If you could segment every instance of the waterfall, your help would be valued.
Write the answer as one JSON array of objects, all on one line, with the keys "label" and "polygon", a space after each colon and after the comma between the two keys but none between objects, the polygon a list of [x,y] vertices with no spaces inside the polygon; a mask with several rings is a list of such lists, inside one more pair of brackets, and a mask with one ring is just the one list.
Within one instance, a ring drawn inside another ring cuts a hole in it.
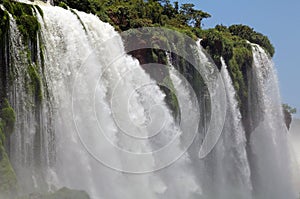
[{"label": "waterfall", "polygon": [[[8,42],[8,64],[6,71],[14,77],[12,84],[7,86],[8,99],[16,114],[16,121],[14,131],[10,138],[8,150],[11,162],[16,173],[21,194],[28,194],[32,192],[51,192],[63,187],[86,191],[92,199],[133,199],[137,198],[158,199],[296,199],[291,180],[291,169],[288,145],[276,75],[272,61],[262,48],[253,44],[253,66],[248,72],[248,116],[245,121],[249,123],[249,129],[244,129],[235,90],[225,62],[221,59],[222,67],[220,72],[198,41],[191,57],[195,56],[190,63],[196,69],[191,73],[187,70],[180,74],[172,64],[171,55],[167,54],[168,61],[166,85],[171,93],[175,95],[178,103],[179,116],[175,119],[165,100],[166,95],[144,69],[136,59],[127,54],[121,37],[112,26],[99,20],[97,16],[74,10],[49,5],[51,0],[46,3],[39,3],[44,15],[33,9],[40,25],[36,44],[29,43],[29,50],[25,47],[16,22],[11,15]],[[190,84],[199,83],[201,92]],[[185,78],[198,72],[200,77]],[[34,53],[34,61],[30,60],[29,52]],[[34,88],[36,84],[40,85],[40,89]],[[19,2],[32,3],[23,0]]]},{"label": "waterfall", "polygon": [[[106,198],[160,198],[190,198],[200,189],[193,179],[193,174],[188,169],[191,163],[187,155],[180,156],[184,153],[180,142],[181,129],[176,124],[164,101],[164,96],[157,85],[144,71],[136,60],[126,54],[120,37],[109,24],[101,22],[95,15],[74,11],[68,11],[62,8],[47,6],[41,6],[44,13],[44,18],[39,17],[43,39],[45,46],[45,56],[46,80],[54,101],[56,113],[55,128],[57,151],[57,161],[55,169],[56,177],[51,183],[57,186],[67,186],[72,188],[86,190],[93,199]],[[168,168],[154,173],[148,173],[167,166],[178,158],[180,159]],[[113,192],[110,187],[118,187]],[[179,170],[186,171],[185,173],[178,172]],[[128,172],[137,174],[126,174]]]},{"label": "waterfall", "polygon": [[251,159],[252,180],[254,187],[255,197],[259,199],[270,198],[278,199],[287,198],[298,198],[293,190],[293,185],[291,181],[291,167],[288,146],[287,133],[287,129],[284,122],[278,83],[277,76],[272,61],[265,51],[258,45],[252,44],[254,59],[253,67],[249,75],[249,104],[251,127],[250,142],[252,161]]},{"label": "waterfall", "polygon": [[[226,118],[221,136],[217,144],[208,156],[200,160],[194,158],[192,163],[191,170],[194,170],[199,183],[203,186],[204,190],[201,193],[202,197],[207,198],[215,198],[226,199],[239,198],[248,199],[252,198],[251,194],[252,190],[252,186],[250,176],[250,170],[246,150],[246,137],[244,128],[242,124],[238,103],[236,99],[236,93],[233,87],[232,82],[223,59],[222,60],[222,66],[221,75],[223,80],[227,98],[227,107]],[[183,111],[181,117],[182,119],[187,118],[187,114],[193,114],[193,107],[198,107],[198,102],[194,92],[189,83],[180,73],[175,70],[171,63],[170,75],[176,91],[176,95],[180,104],[186,104],[185,109],[179,109]],[[209,60],[203,52],[202,48],[198,46],[201,56],[200,56],[202,64],[210,64]],[[191,149],[189,154],[193,156],[193,149]],[[195,149],[195,146],[190,147]],[[202,133],[200,129],[199,133]],[[200,141],[198,137],[197,141]]]},{"label": "waterfall", "polygon": [[[195,118],[199,118],[199,107],[197,97],[190,84],[183,75],[182,75],[175,69],[173,65],[169,54],[167,54],[169,67],[170,77],[174,86],[174,92],[177,98],[180,109],[180,118],[181,129],[183,129],[183,132],[187,132],[191,129],[189,125],[198,126],[197,122],[199,121]],[[179,170],[180,172],[179,178],[170,176],[168,180],[170,181],[177,180],[182,181],[183,186],[187,186],[191,188],[194,193],[194,197],[198,198],[203,195],[203,191],[200,184],[201,179],[196,180],[199,172],[198,168],[195,169],[193,165],[195,162],[189,157],[194,155],[190,153],[185,153],[183,157],[187,160],[182,159],[182,158],[177,161],[173,168],[172,165],[168,170],[174,170],[175,175]],[[177,198],[182,198],[185,196],[180,196]],[[194,119],[190,120],[188,118],[194,118]],[[182,187],[178,187],[178,189],[182,189]],[[167,170],[164,172],[168,172]],[[183,121],[188,120],[190,121]]]},{"label": "waterfall", "polygon": [[[23,45],[20,34],[17,27],[16,21],[10,15],[10,27],[9,31],[10,36],[9,41],[10,63],[9,67],[10,73],[15,76],[15,83],[9,86],[8,97],[10,102],[16,113],[16,121],[14,131],[10,139],[10,154],[12,163],[20,180],[20,189],[25,192],[37,188],[48,190],[48,186],[42,178],[41,180],[41,176],[47,178],[47,174],[53,159],[54,153],[53,139],[54,139],[52,123],[53,114],[52,113],[51,102],[47,100],[47,96],[45,92],[42,97],[46,99],[41,102],[39,102],[32,93],[33,92],[32,88],[28,88],[29,83],[27,82],[33,81],[28,74],[28,70],[36,70],[37,66],[33,65],[28,67],[27,59],[28,55]],[[40,65],[41,61],[38,59],[35,65]],[[42,71],[34,71],[38,73]]]},{"label": "waterfall", "polygon": [[[224,153],[218,158],[222,158],[221,162],[214,163],[219,166],[218,171],[219,169],[221,175],[220,179],[224,185],[220,186],[221,194],[220,198],[251,198],[252,185],[250,178],[250,170],[246,150],[246,136],[244,128],[242,124],[241,116],[238,103],[236,99],[236,93],[234,88],[224,60],[221,58],[222,67],[221,72],[225,87],[227,96],[227,111],[226,118],[223,131],[222,136],[215,150],[220,150]],[[222,186],[224,187],[222,191]]]}]

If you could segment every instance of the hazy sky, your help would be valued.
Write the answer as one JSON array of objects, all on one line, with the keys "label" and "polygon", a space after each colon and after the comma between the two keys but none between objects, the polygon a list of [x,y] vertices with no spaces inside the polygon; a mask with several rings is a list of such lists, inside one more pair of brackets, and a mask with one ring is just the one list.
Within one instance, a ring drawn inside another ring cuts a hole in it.
[{"label": "hazy sky", "polygon": [[297,117],[300,117],[300,45],[300,0],[222,0],[218,1],[214,0],[177,0],[181,3],[193,3],[197,8],[210,13],[212,17],[203,21],[204,29],[213,27],[217,24],[229,25],[234,24],[244,24],[254,28],[257,31],[267,35],[275,47],[275,53],[274,60],[278,73],[280,83],[282,99],[284,103],[287,103],[298,109]]}]

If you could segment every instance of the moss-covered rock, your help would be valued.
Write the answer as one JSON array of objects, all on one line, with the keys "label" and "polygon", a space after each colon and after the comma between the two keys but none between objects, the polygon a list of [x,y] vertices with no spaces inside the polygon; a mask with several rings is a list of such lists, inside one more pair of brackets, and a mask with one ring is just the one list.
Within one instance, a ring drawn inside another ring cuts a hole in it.
[{"label": "moss-covered rock", "polygon": [[59,2],[58,6],[63,8],[67,10],[68,10],[68,5],[64,2]]},{"label": "moss-covered rock", "polygon": [[3,130],[5,136],[8,137],[10,136],[13,131],[16,117],[15,114],[14,110],[10,105],[7,99],[5,99],[3,105],[2,104],[1,114],[0,112],[2,130]]},{"label": "moss-covered rock", "polygon": [[[7,0],[3,0],[3,4],[7,11],[13,16],[16,21],[18,28],[20,32],[23,36],[23,40],[27,45],[29,41],[36,42],[37,33],[40,27],[36,16],[35,15],[34,11],[34,7],[33,5]],[[40,10],[42,9],[37,9]]]},{"label": "moss-covered rock", "polygon": [[180,120],[180,109],[178,100],[176,95],[176,91],[174,87],[173,83],[170,77],[171,76],[166,76],[161,84],[159,84],[160,88],[166,95],[165,99],[169,107],[173,114],[174,118],[178,118],[179,122]]},{"label": "moss-covered rock", "polygon": [[65,187],[53,193],[45,194],[37,193],[33,193],[26,196],[23,196],[16,199],[90,199],[89,195],[84,191],[73,190]]},{"label": "moss-covered rock", "polygon": [[0,198],[3,199],[5,198],[6,199],[15,195],[16,194],[17,186],[17,181],[16,176],[12,167],[10,163],[9,159],[3,146],[1,140],[0,143]]},{"label": "moss-covered rock", "polygon": [[44,17],[44,15],[43,10],[39,7],[41,6],[35,5],[35,7],[40,15],[43,17]]},{"label": "moss-covered rock", "polygon": [[43,98],[43,92],[42,87],[43,89],[42,82],[40,75],[38,71],[37,66],[33,65],[34,64],[29,64],[28,67],[28,74],[30,79],[29,80],[29,85],[28,83],[29,88],[28,88],[30,93],[34,96],[35,96],[36,102],[40,102]]},{"label": "moss-covered rock", "polygon": [[0,199],[9,197],[13,196],[16,192],[17,188],[17,183],[16,176],[13,169],[11,165],[5,149],[4,144],[13,131],[14,127],[15,119],[15,113],[13,109],[10,105],[7,99],[5,99],[2,105],[2,107],[0,113]]},{"label": "moss-covered rock", "polygon": [[0,41],[1,47],[2,47],[4,35],[7,33],[9,26],[9,16],[7,12],[8,11],[2,11],[4,10],[0,9]]}]

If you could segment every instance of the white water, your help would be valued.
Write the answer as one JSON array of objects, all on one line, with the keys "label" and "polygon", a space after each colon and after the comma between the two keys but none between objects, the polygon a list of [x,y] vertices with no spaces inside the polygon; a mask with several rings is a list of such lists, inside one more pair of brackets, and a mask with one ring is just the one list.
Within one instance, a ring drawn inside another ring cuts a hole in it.
[{"label": "white water", "polygon": [[252,199],[252,186],[250,176],[250,170],[246,150],[246,137],[244,128],[242,124],[241,116],[236,98],[236,93],[233,87],[231,79],[227,70],[227,67],[222,58],[222,65],[221,74],[224,84],[224,88],[226,92],[226,99],[222,105],[225,110],[226,108],[226,117],[221,135],[211,152],[204,158],[198,162],[200,175],[200,180],[204,190],[204,198],[213,199],[230,199],[234,198],[245,199]]},{"label": "white water", "polygon": [[[227,111],[226,118],[222,134],[215,147],[208,156],[200,160],[195,159],[193,160],[191,170],[195,170],[198,180],[205,190],[202,190],[201,194],[203,198],[233,199],[231,198],[248,199],[252,198],[251,194],[252,186],[250,176],[250,170],[246,150],[246,140],[245,131],[242,124],[241,117],[232,82],[227,70],[227,67],[222,58],[222,68],[221,73],[227,96],[227,106],[223,104],[224,107],[227,107]],[[196,117],[197,115],[193,115],[193,108],[198,106],[197,98],[191,87],[184,77],[179,74],[171,64],[170,75],[178,98],[179,104],[185,104],[185,108],[179,110],[186,110],[181,117],[182,119],[187,118],[190,113],[194,116],[191,117]],[[202,63],[210,63],[208,59],[201,59]],[[191,149],[191,155],[193,155],[193,149]],[[202,48],[198,49],[202,52]]]},{"label": "white water", "polygon": [[[199,107],[196,95],[190,85],[184,77],[175,69],[170,60],[170,56],[168,55],[169,64],[170,66],[169,71],[172,82],[175,90],[173,91],[177,98],[180,109],[180,125],[183,132],[187,133],[192,130],[191,126],[198,126],[199,118]],[[191,161],[189,157],[193,154],[185,153],[183,158],[179,159],[172,169],[174,174],[180,173],[179,177],[174,178],[171,174],[168,180],[171,182],[174,180],[179,181],[184,184],[186,184],[182,186],[188,186],[194,194],[194,198],[199,198],[204,193],[200,185],[199,180],[196,179],[200,170],[196,169],[196,171],[193,165],[195,163]],[[177,197],[183,199],[184,195]],[[190,194],[189,198],[193,198]],[[176,188],[181,190],[181,187]]]},{"label": "white water", "polygon": [[[10,35],[11,35],[9,43],[10,58],[10,74],[14,74],[15,78],[15,82],[8,89],[9,100],[16,113],[16,121],[14,131],[10,140],[10,155],[12,163],[20,180],[20,190],[26,192],[35,189],[44,190],[48,190],[48,186],[45,182],[44,178],[48,178],[47,173],[54,155],[53,147],[53,132],[52,121],[51,102],[47,100],[45,93],[43,94],[44,99],[42,103],[38,103],[30,90],[27,86],[31,80],[28,74],[28,68],[23,66],[28,66],[27,59],[27,54],[22,42],[15,20],[10,15]],[[38,59],[36,64],[40,65],[40,60]],[[41,74],[41,70],[36,72]]]},{"label": "white water", "polygon": [[252,177],[256,198],[263,199],[267,198],[278,199],[286,198],[289,199],[298,198],[294,191],[291,179],[291,163],[289,155],[287,135],[287,129],[284,123],[283,114],[282,110],[277,77],[273,64],[270,58],[261,47],[253,44],[253,50],[254,60],[252,72],[249,82],[249,108],[251,111],[252,130],[250,143],[253,157],[252,170],[255,171]]},{"label": "white water", "polygon": [[[57,113],[55,126],[57,139],[57,163],[54,169],[57,176],[51,183],[57,186],[67,186],[72,188],[86,190],[93,199],[108,198],[164,198],[189,198],[200,189],[193,179],[193,174],[188,170],[190,162],[188,156],[183,156],[179,162],[159,172],[147,173],[167,166],[184,152],[180,145],[181,130],[175,124],[169,110],[165,104],[163,95],[156,84],[142,69],[138,62],[125,54],[121,39],[109,24],[103,23],[94,15],[77,12],[84,26],[83,27],[75,14],[60,8],[48,6],[41,6],[44,13],[44,20],[38,19],[42,25],[42,33],[45,46],[46,79],[50,90],[53,94]],[[126,174],[118,171],[122,171],[142,174]],[[187,172],[180,174],[179,170]]]},{"label": "white water", "polygon": [[221,154],[221,162],[215,164],[219,165],[220,179],[221,183],[219,186],[220,193],[220,198],[251,198],[252,186],[250,176],[250,170],[246,150],[246,137],[244,128],[242,124],[241,115],[239,109],[238,103],[236,99],[236,93],[232,83],[232,81],[227,69],[227,67],[222,57],[221,61],[222,65],[221,72],[225,87],[227,96],[227,110],[226,119],[222,133],[222,137],[219,141],[216,150],[221,150],[223,151],[218,153]]},{"label": "white water", "polygon": [[[198,105],[192,90],[177,71],[171,68],[170,74],[180,106],[181,122],[176,125],[164,101],[164,96],[156,84],[142,69],[137,60],[127,55],[120,37],[109,24],[101,22],[96,16],[76,11],[77,16],[73,13],[57,7],[42,5],[44,19],[37,14],[41,27],[42,39],[45,45],[44,53],[45,61],[44,94],[44,101],[37,107],[33,107],[36,103],[32,96],[27,93],[25,86],[27,72],[24,67],[26,58],[15,21],[11,18],[10,27],[10,50],[17,81],[12,85],[9,95],[9,99],[16,113],[17,119],[15,130],[11,139],[10,155],[20,181],[22,191],[27,192],[44,190],[51,191],[64,186],[87,191],[92,199],[111,198],[119,198],[130,199],[134,198],[211,199],[250,199],[253,183],[255,199],[295,199],[296,195],[292,190],[287,143],[282,115],[277,79],[271,61],[260,47],[254,46],[254,63],[249,85],[252,132],[251,137],[251,144],[253,156],[251,168],[252,182],[250,178],[250,170],[246,153],[246,140],[232,82],[224,63],[221,72],[227,97],[226,101],[220,95],[214,98],[225,107],[217,107],[212,118],[218,118],[209,128],[218,133],[223,116],[222,108],[226,107],[226,118],[222,135],[214,149],[208,143],[206,152],[200,153],[200,157],[191,157],[194,153],[185,153],[186,140],[185,135],[192,136],[191,126],[197,126]],[[204,73],[208,76],[214,73],[212,65],[198,41],[200,62],[210,73]],[[218,134],[213,134],[210,140],[217,141]],[[39,58],[36,64],[41,64]]]}]

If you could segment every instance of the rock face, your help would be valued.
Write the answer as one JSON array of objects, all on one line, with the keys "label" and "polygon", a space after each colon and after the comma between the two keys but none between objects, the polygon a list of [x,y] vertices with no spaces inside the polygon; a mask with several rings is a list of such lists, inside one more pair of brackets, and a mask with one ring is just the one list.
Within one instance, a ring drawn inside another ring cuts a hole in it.
[{"label": "rock face", "polygon": [[284,109],[284,111],[283,109],[284,115],[285,123],[288,129],[290,129],[291,121],[292,123],[292,118],[291,113]]}]

